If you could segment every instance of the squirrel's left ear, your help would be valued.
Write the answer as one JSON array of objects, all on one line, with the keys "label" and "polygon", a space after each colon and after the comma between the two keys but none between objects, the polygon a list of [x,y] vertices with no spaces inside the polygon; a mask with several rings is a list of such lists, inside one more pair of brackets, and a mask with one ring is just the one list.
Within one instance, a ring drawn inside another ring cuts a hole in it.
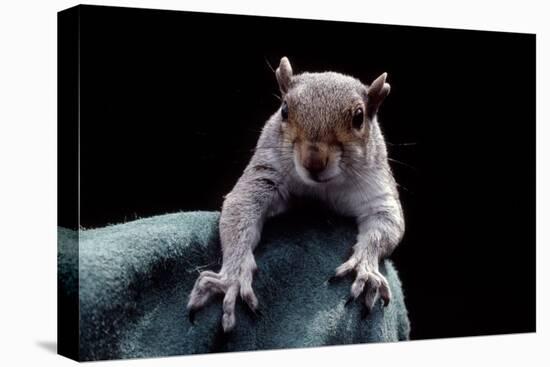
[{"label": "squirrel's left ear", "polygon": [[367,94],[367,115],[371,118],[376,114],[382,102],[389,93],[390,91],[390,84],[386,83],[387,73],[384,73],[374,80],[372,84],[368,87]]},{"label": "squirrel's left ear", "polygon": [[291,65],[287,57],[282,57],[279,66],[276,71],[276,76],[279,86],[280,90],[283,95],[287,93],[289,89],[291,80],[293,74]]}]

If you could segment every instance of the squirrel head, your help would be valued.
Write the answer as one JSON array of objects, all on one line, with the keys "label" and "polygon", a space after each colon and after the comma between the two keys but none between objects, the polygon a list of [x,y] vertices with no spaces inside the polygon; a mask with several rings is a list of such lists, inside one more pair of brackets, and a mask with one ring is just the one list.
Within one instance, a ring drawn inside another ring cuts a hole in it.
[{"label": "squirrel head", "polygon": [[367,143],[376,114],[382,102],[390,90],[390,85],[386,82],[387,74],[383,73],[368,86],[353,77],[333,72],[293,74],[289,59],[283,56],[276,71],[276,76],[282,96],[282,105],[277,113],[282,132],[283,142],[292,152],[292,157],[297,173],[305,183],[315,185],[330,181],[347,170],[353,170],[355,165],[363,163],[367,153]]}]

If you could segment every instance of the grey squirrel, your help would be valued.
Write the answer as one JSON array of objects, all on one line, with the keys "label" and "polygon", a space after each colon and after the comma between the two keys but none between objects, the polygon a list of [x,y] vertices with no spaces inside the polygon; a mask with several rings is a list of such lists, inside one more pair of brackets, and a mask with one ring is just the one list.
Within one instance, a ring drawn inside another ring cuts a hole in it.
[{"label": "grey squirrel", "polygon": [[393,175],[388,162],[386,146],[377,118],[377,111],[390,90],[386,73],[382,74],[369,86],[350,76],[332,72],[293,74],[289,60],[283,56],[275,73],[282,97],[280,107],[265,124],[251,160],[233,189],[224,199],[219,226],[222,251],[222,267],[218,273],[206,270],[200,273],[190,294],[187,306],[192,323],[196,311],[207,303],[214,294],[224,293],[222,324],[224,331],[229,332],[236,325],[235,306],[238,295],[254,312],[259,306],[252,286],[253,276],[257,268],[253,252],[259,241],[265,220],[288,209],[294,197],[304,197],[318,199],[336,212],[357,219],[358,233],[351,257],[336,269],[333,277],[341,277],[351,272],[355,272],[355,280],[352,284],[350,301],[360,296],[369,312],[380,297],[386,307],[392,297],[388,283],[379,270],[379,262],[391,254],[402,238],[405,226],[401,204]]}]

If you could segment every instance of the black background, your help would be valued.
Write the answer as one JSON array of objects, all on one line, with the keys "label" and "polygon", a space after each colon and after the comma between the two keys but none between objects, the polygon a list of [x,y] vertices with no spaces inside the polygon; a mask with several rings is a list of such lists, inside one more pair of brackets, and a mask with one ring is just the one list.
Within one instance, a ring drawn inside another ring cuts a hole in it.
[{"label": "black background", "polygon": [[406,217],[407,235],[392,257],[401,275],[415,339],[535,331],[535,35],[409,27],[85,6],[81,7],[80,44],[81,105],[80,146],[80,226],[90,228],[168,212],[195,210],[220,210],[223,195],[229,192],[250,158],[260,130],[267,118],[279,107],[277,83],[268,63],[275,69],[281,56],[289,56],[295,72],[332,70],[352,75],[367,83],[386,70],[392,89],[378,116],[387,139]]}]

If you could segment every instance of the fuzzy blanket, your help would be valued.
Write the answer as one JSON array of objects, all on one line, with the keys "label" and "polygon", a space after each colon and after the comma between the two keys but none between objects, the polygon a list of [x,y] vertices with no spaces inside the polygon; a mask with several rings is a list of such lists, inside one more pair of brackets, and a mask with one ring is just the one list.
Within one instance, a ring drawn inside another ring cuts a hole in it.
[{"label": "fuzzy blanket", "polygon": [[190,323],[185,307],[189,293],[200,271],[206,269],[219,270],[221,255],[218,233],[219,212],[182,212],[153,217],[97,229],[75,231],[59,228],[59,291],[61,295],[74,293],[77,280],[80,300],[79,360],[94,360],[164,356],[216,352],[305,347],[372,342],[389,342],[409,339],[409,324],[400,282],[392,263],[387,261],[380,267],[390,283],[393,298],[388,307],[383,309],[380,300],[367,318],[361,319],[361,304],[356,301],[345,307],[352,279],[344,279],[334,284],[328,282],[336,267],[346,260],[356,235],[355,226],[349,220],[328,216],[289,214],[270,220],[265,226],[261,242],[255,252],[259,269],[253,284],[262,312],[261,316],[252,316],[242,302],[237,304],[237,326],[231,334],[223,334],[221,327],[221,297],[197,313],[194,325]]}]

